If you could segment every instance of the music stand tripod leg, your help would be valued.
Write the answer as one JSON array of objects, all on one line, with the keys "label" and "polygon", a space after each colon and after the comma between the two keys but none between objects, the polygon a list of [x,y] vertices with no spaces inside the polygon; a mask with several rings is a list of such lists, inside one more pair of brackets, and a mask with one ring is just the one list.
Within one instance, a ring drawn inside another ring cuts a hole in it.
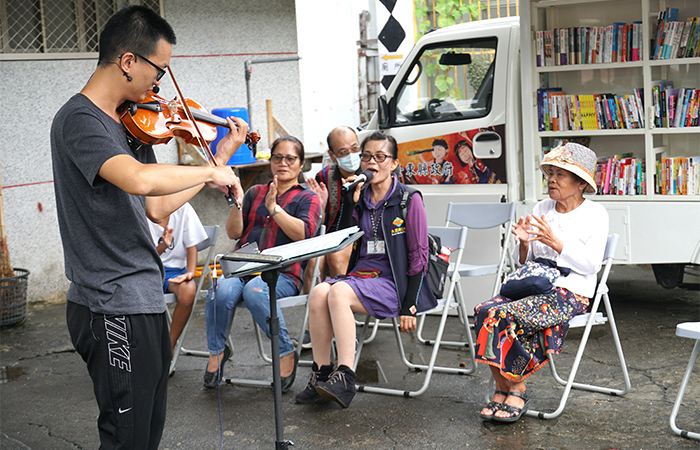
[{"label": "music stand tripod leg", "polygon": [[262,278],[267,284],[269,289],[270,305],[270,315],[267,319],[269,325],[271,337],[271,354],[273,373],[273,384],[276,434],[276,444],[274,448],[286,450],[289,445],[295,445],[290,441],[284,439],[281,384],[281,380],[279,357],[280,353],[279,342],[279,319],[277,312],[276,286],[279,273],[278,268],[273,270],[265,271],[261,274]]}]

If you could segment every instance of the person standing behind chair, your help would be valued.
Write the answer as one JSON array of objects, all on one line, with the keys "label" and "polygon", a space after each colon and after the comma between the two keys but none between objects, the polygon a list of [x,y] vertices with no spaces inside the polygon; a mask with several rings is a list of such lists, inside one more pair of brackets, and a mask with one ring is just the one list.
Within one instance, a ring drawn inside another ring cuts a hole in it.
[{"label": "person standing behind chair", "polygon": [[[341,217],[344,214],[352,214],[352,211],[344,211],[342,203],[342,185],[350,176],[360,174],[360,148],[356,133],[351,127],[340,126],[333,129],[327,136],[328,150],[332,163],[317,173],[315,179],[311,178],[307,180],[309,188],[319,195],[324,213],[323,223],[326,227],[326,233],[340,230]],[[341,251],[323,256],[319,268],[322,277],[327,271],[331,278],[345,274],[351,251],[351,246]],[[312,271],[305,272],[305,289],[308,293],[308,287],[311,282]],[[308,261],[307,267],[313,267],[314,259]]]},{"label": "person standing behind chair", "polygon": [[[346,208],[354,210],[348,226],[356,223],[365,234],[355,243],[348,274],[317,285],[311,292],[309,302],[309,324],[313,353],[312,373],[306,388],[296,396],[297,403],[312,403],[323,397],[336,401],[344,408],[348,407],[356,392],[355,383],[356,375],[352,368],[355,356],[356,327],[354,313],[369,314],[378,319],[400,316],[400,331],[407,332],[416,329],[416,312],[435,306],[436,300],[425,279],[428,262],[428,248],[427,217],[420,193],[416,192],[412,195],[404,218],[401,202],[406,186],[399,182],[396,174],[398,150],[395,138],[375,131],[363,141],[361,148],[361,169],[373,171],[373,177],[364,190],[362,182],[344,198]],[[335,336],[338,358],[336,371],[331,364],[331,343]]]},{"label": "person standing behind chair", "polygon": [[99,410],[97,424],[102,448],[157,449],[165,424],[168,373],[172,355],[162,286],[163,274],[162,264],[151,238],[147,220],[162,220],[195,195],[205,184],[217,188],[232,187],[235,197],[242,200],[243,194],[238,178],[225,163],[245,140],[248,128],[243,119],[228,120],[230,131],[219,143],[217,155],[218,167],[198,167],[157,164],[152,147],[130,139],[120,119],[119,107],[126,101],[139,102],[156,86],[167,71],[176,37],[170,25],[154,11],[140,6],[129,6],[118,11],[106,23],[100,35],[97,67],[81,91],[70,98],[55,115],[51,130],[51,150],[57,213],[64,254],[65,273],[70,282],[67,294],[66,320],[72,343],[87,365]]},{"label": "person standing behind chair", "polygon": [[[320,199],[316,194],[299,183],[304,160],[304,146],[296,137],[285,136],[275,140],[271,148],[270,166],[273,178],[269,184],[252,186],[245,194],[242,211],[232,208],[226,224],[226,230],[230,239],[238,239],[237,250],[246,244],[256,243],[261,250],[313,237],[319,225],[321,212]],[[243,300],[256,322],[270,339],[270,327],[266,320],[270,313],[269,287],[259,274],[253,277],[237,278],[219,278],[216,290],[210,290],[206,305],[206,324],[208,347],[210,354],[204,377],[204,387],[215,388],[221,380],[225,363],[231,355],[231,350],[226,342],[235,307]],[[282,313],[278,305],[280,353],[280,370],[283,392],[288,391],[295,379],[298,357],[288,333]],[[298,294],[303,284],[301,263],[295,263],[282,268],[276,284],[276,294],[279,299]]]},{"label": "person standing behind chair", "polygon": [[529,406],[524,380],[548,362],[547,353],[560,353],[571,317],[585,312],[595,291],[597,274],[601,267],[609,228],[608,214],[604,207],[583,197],[584,192],[595,193],[596,185],[593,176],[596,164],[596,155],[592,150],[579,144],[568,143],[550,151],[544,158],[540,168],[547,176],[549,198],[536,203],[532,214],[520,219],[513,227],[513,233],[518,243],[513,253],[516,260],[521,264],[528,260],[543,258],[554,261],[558,267],[570,269],[570,273],[555,280],[553,294],[532,295],[516,301],[500,296],[475,306],[476,362],[488,364],[496,384],[496,391],[491,400],[480,412],[482,419],[513,422],[519,419]]},{"label": "person standing behind chair", "polygon": [[178,299],[172,317],[170,329],[170,338],[173,351],[182,331],[190,317],[197,292],[197,283],[193,280],[197,264],[197,245],[206,240],[208,236],[195,211],[189,203],[185,203],[183,206],[164,219],[156,223],[149,221],[149,225],[152,237],[164,267],[165,272],[163,286],[163,293],[173,293]]}]

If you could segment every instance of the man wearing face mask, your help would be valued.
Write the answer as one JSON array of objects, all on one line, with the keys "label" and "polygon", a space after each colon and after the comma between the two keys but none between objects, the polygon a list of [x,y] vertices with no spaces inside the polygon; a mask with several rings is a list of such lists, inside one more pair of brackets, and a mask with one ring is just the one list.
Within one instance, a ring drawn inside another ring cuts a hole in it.
[{"label": "man wearing face mask", "polygon": [[[339,126],[330,131],[327,138],[328,150],[332,163],[317,173],[315,179],[307,179],[308,187],[319,195],[324,213],[323,223],[326,227],[326,232],[338,231],[341,217],[345,214],[352,214],[352,211],[342,211],[341,192],[343,181],[352,175],[360,173],[360,149],[358,140],[355,132],[351,127]],[[337,275],[345,274],[351,251],[350,246],[346,250],[325,256],[319,266],[322,275],[328,270],[331,278]],[[305,275],[305,292],[311,280],[311,269]],[[313,260],[311,260],[306,267],[313,267]]]}]

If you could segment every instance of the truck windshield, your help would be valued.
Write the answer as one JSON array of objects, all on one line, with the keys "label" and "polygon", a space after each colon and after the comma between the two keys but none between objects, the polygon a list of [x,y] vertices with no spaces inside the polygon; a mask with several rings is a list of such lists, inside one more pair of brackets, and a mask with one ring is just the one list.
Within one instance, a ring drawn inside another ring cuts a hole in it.
[{"label": "truck windshield", "polygon": [[430,47],[426,47],[405,78],[397,96],[396,125],[419,122],[424,123],[484,117],[489,113],[492,101],[497,39],[493,38],[456,42]]}]

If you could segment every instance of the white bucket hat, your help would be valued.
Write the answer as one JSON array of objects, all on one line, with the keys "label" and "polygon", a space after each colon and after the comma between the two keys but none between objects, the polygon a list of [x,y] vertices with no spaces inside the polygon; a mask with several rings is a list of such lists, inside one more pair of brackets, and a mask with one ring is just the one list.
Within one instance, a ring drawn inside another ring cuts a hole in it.
[{"label": "white bucket hat", "polygon": [[551,166],[555,166],[561,168],[577,175],[588,184],[583,192],[590,193],[595,193],[597,190],[594,176],[597,158],[595,153],[589,148],[579,144],[570,142],[553,149],[545,155],[541,165],[541,169],[546,175],[550,174]]}]

